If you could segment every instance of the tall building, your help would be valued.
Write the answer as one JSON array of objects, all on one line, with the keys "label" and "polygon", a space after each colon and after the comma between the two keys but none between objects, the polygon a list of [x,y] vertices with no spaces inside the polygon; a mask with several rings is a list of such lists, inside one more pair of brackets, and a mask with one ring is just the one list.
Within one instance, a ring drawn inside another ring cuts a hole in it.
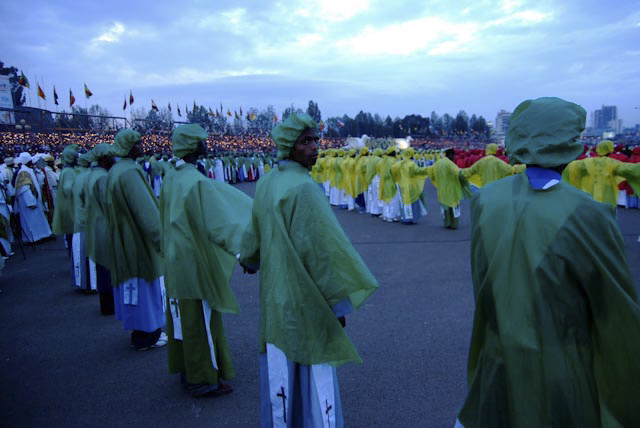
[{"label": "tall building", "polygon": [[500,144],[504,144],[506,134],[508,130],[510,122],[511,113],[504,110],[500,110],[496,116],[495,125],[493,131],[493,140]]},{"label": "tall building", "polygon": [[614,129],[619,128],[619,125],[617,115],[617,106],[605,106],[603,105],[601,109],[595,110],[592,114],[592,125],[595,130]]}]

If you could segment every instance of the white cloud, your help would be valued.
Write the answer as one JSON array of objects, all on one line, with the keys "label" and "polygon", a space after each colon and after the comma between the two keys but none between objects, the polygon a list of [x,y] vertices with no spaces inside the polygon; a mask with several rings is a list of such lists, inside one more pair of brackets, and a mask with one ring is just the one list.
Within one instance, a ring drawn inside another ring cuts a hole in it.
[{"label": "white cloud", "polygon": [[333,22],[339,22],[348,20],[366,11],[369,7],[369,0],[317,0],[314,2],[309,2],[309,8],[313,11],[315,11],[314,16],[321,20],[325,20]]},{"label": "white cloud", "polygon": [[372,56],[377,55],[406,55],[426,51],[433,55],[462,49],[464,44],[473,40],[476,29],[476,24],[450,22],[438,17],[426,17],[378,28],[368,26],[359,34],[351,38],[338,41],[337,45],[348,52],[358,55]]},{"label": "white cloud", "polygon": [[114,43],[119,41],[121,36],[125,31],[125,26],[119,22],[115,22],[108,30],[92,40],[92,42],[99,43],[99,42],[110,43]]}]

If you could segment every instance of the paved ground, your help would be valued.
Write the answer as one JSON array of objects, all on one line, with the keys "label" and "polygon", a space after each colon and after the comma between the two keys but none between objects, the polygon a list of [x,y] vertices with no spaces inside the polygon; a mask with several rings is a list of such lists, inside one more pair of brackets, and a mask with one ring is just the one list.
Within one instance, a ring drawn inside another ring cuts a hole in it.
[{"label": "paved ground", "polygon": [[[224,317],[237,373],[232,394],[218,398],[194,399],[181,390],[179,377],[168,375],[166,349],[135,352],[129,345],[129,336],[111,316],[100,316],[97,295],[79,295],[69,284],[68,259],[61,239],[26,250],[26,261],[17,250],[0,276],[0,425],[10,427],[84,427],[91,426],[122,427],[251,427],[259,424],[258,360],[257,355],[258,306],[258,278],[236,271],[232,284],[243,311],[240,315]],[[391,225],[369,216],[335,210],[337,216],[353,243],[380,283],[380,288],[360,311],[348,317],[347,330],[365,362],[361,365],[349,364],[338,369],[346,427],[451,427],[466,390],[466,357],[473,311],[469,261],[469,227],[468,202],[463,203],[460,230],[443,230],[434,190],[426,184],[429,215],[416,226]],[[640,232],[640,210],[619,210],[619,222],[627,244],[629,260],[636,279],[640,278],[640,243],[635,242]],[[247,182],[239,187],[251,195],[256,185]]]}]

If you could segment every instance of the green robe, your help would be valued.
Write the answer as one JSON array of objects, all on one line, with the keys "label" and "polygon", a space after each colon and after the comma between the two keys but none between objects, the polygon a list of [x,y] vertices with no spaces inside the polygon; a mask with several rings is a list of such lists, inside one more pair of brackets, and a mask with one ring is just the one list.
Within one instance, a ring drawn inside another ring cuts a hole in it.
[{"label": "green robe", "polygon": [[337,365],[351,361],[361,362],[359,355],[332,310],[332,306],[348,298],[356,309],[378,288],[377,282],[349,241],[329,205],[324,194],[314,182],[307,169],[293,161],[281,161],[278,167],[258,181],[252,212],[251,224],[244,237],[241,261],[246,265],[260,265],[260,350],[265,353],[267,343],[272,343],[284,352],[289,360],[308,365],[326,363]]},{"label": "green robe", "polygon": [[526,173],[496,181],[474,196],[471,203],[472,231],[471,257],[473,286],[476,304],[468,365],[468,395],[458,418],[465,427],[640,427],[640,408],[637,403],[640,382],[640,312],[635,284],[626,261],[625,245],[612,211],[604,204],[594,202],[588,195],[562,182],[546,190],[535,190],[530,187]]},{"label": "green robe", "polygon": [[191,164],[182,164],[172,173],[167,175],[163,183],[160,201],[160,218],[163,230],[162,238],[165,263],[165,283],[168,296],[172,298],[205,300],[212,309],[224,313],[239,313],[239,307],[230,287],[230,281],[236,262],[235,255],[239,253],[243,233],[249,223],[252,201],[250,197],[228,184],[208,178],[202,174]]},{"label": "green robe", "polygon": [[86,214],[85,243],[86,253],[88,257],[98,264],[104,267],[108,267],[112,264],[110,255],[111,241],[104,212],[104,207],[106,196],[107,171],[103,168],[99,167],[93,167],[89,173],[85,186]]},{"label": "green robe", "polygon": [[70,166],[65,166],[60,173],[56,198],[56,206],[54,212],[52,223],[52,229],[53,233],[58,235],[65,234],[74,234],[74,212],[73,183],[75,178],[76,172],[74,168]]},{"label": "green robe", "polygon": [[73,184],[74,214],[74,233],[84,232],[87,218],[86,205],[85,185],[89,175],[90,169],[78,166],[76,169],[76,173]]},{"label": "green robe", "polygon": [[163,272],[161,249],[161,226],[158,209],[158,201],[146,178],[146,174],[140,165],[130,158],[122,158],[108,171],[107,186],[107,200],[105,212],[112,240],[111,266],[112,278],[112,285],[116,287],[129,279],[138,278],[151,282],[162,276]]}]

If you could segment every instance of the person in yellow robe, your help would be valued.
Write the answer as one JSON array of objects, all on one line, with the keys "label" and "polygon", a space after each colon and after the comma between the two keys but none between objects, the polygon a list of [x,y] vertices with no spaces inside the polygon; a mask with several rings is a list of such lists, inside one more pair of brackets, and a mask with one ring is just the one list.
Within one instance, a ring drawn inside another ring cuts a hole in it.
[{"label": "person in yellow robe", "polygon": [[453,160],[455,153],[454,149],[448,149],[445,153],[445,157],[440,158],[431,166],[427,168],[429,177],[432,183],[437,190],[438,199],[441,205],[445,228],[454,229],[458,228],[460,213],[460,209],[459,204],[462,199],[471,195],[471,191],[467,181],[458,174],[460,170]]},{"label": "person in yellow robe", "polygon": [[606,140],[599,143],[596,149],[598,156],[573,161],[567,165],[562,175],[564,181],[592,195],[594,200],[608,204],[615,211],[618,198],[618,184],[626,179],[637,195],[640,190],[640,164],[626,163],[609,157],[614,148],[614,142]]},{"label": "person in yellow robe", "polygon": [[390,146],[386,151],[384,157],[377,165],[377,173],[380,177],[380,191],[379,195],[382,205],[382,219],[388,222],[399,221],[401,217],[400,198],[397,189],[397,185],[391,172],[392,165],[397,162],[396,155],[398,149],[394,146]]},{"label": "person in yellow robe", "polygon": [[460,171],[461,175],[476,187],[480,188],[492,182],[516,173],[522,172],[525,166],[519,165],[512,166],[495,156],[499,147],[494,143],[489,143],[485,149],[485,157],[478,160],[471,166]]},{"label": "person in yellow robe", "polygon": [[413,160],[414,148],[408,148],[402,152],[402,159],[391,166],[391,171],[394,179],[399,186],[402,208],[401,213],[402,223],[407,224],[416,224],[419,219],[427,213],[426,206],[422,197],[423,190],[425,181],[428,175],[428,171],[427,167],[419,167]]}]

